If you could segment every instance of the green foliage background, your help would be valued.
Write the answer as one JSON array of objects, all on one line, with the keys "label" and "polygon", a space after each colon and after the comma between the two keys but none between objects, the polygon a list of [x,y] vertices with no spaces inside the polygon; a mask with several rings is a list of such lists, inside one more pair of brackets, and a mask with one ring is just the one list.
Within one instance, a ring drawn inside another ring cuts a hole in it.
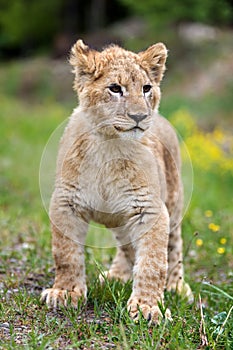
[{"label": "green foliage background", "polygon": [[[33,0],[29,1],[25,0],[0,0],[0,48],[3,56],[5,50],[20,49],[21,53],[29,51],[39,51],[46,48],[48,50],[58,34],[66,32],[72,32],[80,35],[92,31],[104,29],[111,20],[117,21],[122,19],[127,13],[128,16],[136,14],[141,17],[152,27],[165,27],[169,24],[177,24],[184,21],[188,21],[208,23],[216,25],[226,25],[232,23],[232,3],[228,0],[176,0],[172,1],[166,0],[146,0],[142,1],[126,0],[112,0],[111,2],[104,0],[65,0]],[[100,17],[98,14],[98,8],[102,12]],[[99,18],[96,23],[97,14]],[[95,21],[94,29],[92,23]]]},{"label": "green foliage background", "polygon": [[26,47],[29,43],[32,44],[42,46],[49,42],[59,28],[61,6],[62,4],[62,0],[37,1],[35,0],[28,1],[22,0],[13,0],[9,1],[5,0],[1,0],[0,5],[0,30],[1,34],[0,39],[0,45],[12,46],[21,44]]},{"label": "green foliage background", "polygon": [[230,23],[232,14],[232,8],[230,2],[226,0],[175,0],[171,1],[167,0],[146,0],[142,1],[126,0],[119,0],[128,6],[136,13],[144,17],[153,25],[162,25],[164,26],[168,23],[176,24],[184,21],[188,22],[189,21],[206,23],[217,24],[226,24]]}]

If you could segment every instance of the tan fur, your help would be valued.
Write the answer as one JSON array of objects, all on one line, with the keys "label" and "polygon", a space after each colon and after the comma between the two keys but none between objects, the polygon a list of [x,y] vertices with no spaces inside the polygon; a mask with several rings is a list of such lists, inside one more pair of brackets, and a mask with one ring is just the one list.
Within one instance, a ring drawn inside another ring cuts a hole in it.
[{"label": "tan fur", "polygon": [[[155,323],[162,317],[157,302],[163,302],[163,289],[176,290],[189,298],[193,297],[190,288],[183,280],[181,225],[182,197],[182,186],[180,176],[180,162],[179,147],[176,135],[169,123],[157,113],[160,97],[159,84],[164,73],[167,51],[164,45],[159,43],[138,54],[127,51],[117,46],[110,46],[101,52],[93,51],[80,40],[73,46],[70,61],[74,68],[75,78],[74,86],[79,98],[79,106],[72,114],[61,141],[58,157],[55,189],[51,200],[50,213],[53,236],[53,251],[56,267],[56,276],[53,288],[43,291],[42,296],[49,306],[66,305],[69,298],[74,307],[80,297],[86,298],[84,255],[85,236],[89,221],[93,220],[105,225],[114,232],[118,245],[117,254],[110,269],[106,274],[107,277],[120,279],[124,282],[133,277],[133,290],[127,306],[132,318],[137,320],[139,307],[145,318]],[[169,311],[165,314],[169,317]]]}]

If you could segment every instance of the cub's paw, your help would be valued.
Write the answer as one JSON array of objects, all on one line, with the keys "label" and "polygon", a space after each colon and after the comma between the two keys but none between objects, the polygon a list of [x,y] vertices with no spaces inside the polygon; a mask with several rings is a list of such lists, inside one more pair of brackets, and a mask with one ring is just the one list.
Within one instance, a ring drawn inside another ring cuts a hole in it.
[{"label": "cub's paw", "polygon": [[45,302],[49,308],[57,308],[61,306],[65,306],[66,307],[69,305],[75,308],[77,308],[78,304],[78,301],[81,299],[86,300],[86,290],[85,293],[81,293],[79,289],[79,291],[71,291],[55,288],[50,288],[45,290],[41,293],[41,299],[40,297],[41,302]]},{"label": "cub's paw", "polygon": [[184,282],[186,281],[180,280],[182,281],[171,283],[166,287],[167,292],[168,291],[174,291],[179,294],[182,298],[187,299],[188,303],[193,303],[194,299],[194,297],[191,289],[188,283]]},{"label": "cub's paw", "polygon": [[[161,320],[163,319],[163,315],[158,305],[149,306],[149,305],[143,302],[142,303],[140,299],[141,298],[131,297],[128,302],[127,304],[127,308],[131,318],[135,321],[137,322],[139,320],[140,314],[150,323],[148,324],[160,324]],[[172,321],[171,314],[169,309],[166,309],[164,317],[170,321]]]}]

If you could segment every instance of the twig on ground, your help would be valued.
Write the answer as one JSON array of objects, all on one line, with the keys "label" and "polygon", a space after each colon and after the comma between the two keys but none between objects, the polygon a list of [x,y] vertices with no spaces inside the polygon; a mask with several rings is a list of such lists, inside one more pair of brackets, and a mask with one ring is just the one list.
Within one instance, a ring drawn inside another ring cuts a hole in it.
[{"label": "twig on ground", "polygon": [[201,296],[199,293],[199,301],[201,317],[201,321],[199,330],[201,341],[200,347],[198,348],[201,348],[207,346],[208,346],[208,341],[206,333],[204,317],[203,312]]}]

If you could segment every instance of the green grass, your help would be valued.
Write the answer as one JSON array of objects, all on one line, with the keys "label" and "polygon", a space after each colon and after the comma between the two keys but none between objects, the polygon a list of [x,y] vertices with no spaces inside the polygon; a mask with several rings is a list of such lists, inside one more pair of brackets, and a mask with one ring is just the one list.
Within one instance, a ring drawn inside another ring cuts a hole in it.
[{"label": "green grass", "polygon": [[[184,218],[183,227],[186,278],[194,292],[195,300],[193,304],[189,305],[175,294],[165,293],[165,305],[171,309],[173,322],[164,322],[156,327],[149,327],[146,321],[142,319],[136,325],[129,317],[126,310],[126,303],[131,291],[131,284],[122,285],[118,282],[106,282],[102,287],[98,280],[98,274],[110,264],[114,255],[114,248],[91,248],[98,244],[108,247],[112,243],[107,230],[92,223],[88,236],[88,246],[86,250],[87,279],[88,283],[88,299],[86,305],[80,304],[77,310],[67,309],[56,311],[48,310],[39,300],[42,289],[53,284],[54,274],[48,217],[40,199],[39,174],[41,156],[48,139],[54,130],[71,112],[71,103],[58,103],[49,89],[49,98],[36,89],[35,96],[41,96],[26,102],[19,96],[13,98],[11,87],[0,96],[1,103],[0,118],[0,150],[1,154],[0,167],[0,246],[0,349],[171,349],[233,349],[233,275],[232,271],[233,263],[232,194],[233,178],[229,172],[224,175],[194,168],[194,190],[190,207]],[[215,232],[209,227],[211,223],[220,227]],[[212,217],[205,216],[206,210],[212,210]],[[188,173],[184,173],[184,181],[188,183]],[[173,101],[168,99],[168,106],[172,106]],[[202,245],[197,245],[197,239],[201,239]],[[219,248],[224,248],[224,253],[219,253]],[[187,100],[187,109],[191,102]],[[223,237],[227,241],[221,244]],[[17,67],[12,75],[17,74]]]}]

